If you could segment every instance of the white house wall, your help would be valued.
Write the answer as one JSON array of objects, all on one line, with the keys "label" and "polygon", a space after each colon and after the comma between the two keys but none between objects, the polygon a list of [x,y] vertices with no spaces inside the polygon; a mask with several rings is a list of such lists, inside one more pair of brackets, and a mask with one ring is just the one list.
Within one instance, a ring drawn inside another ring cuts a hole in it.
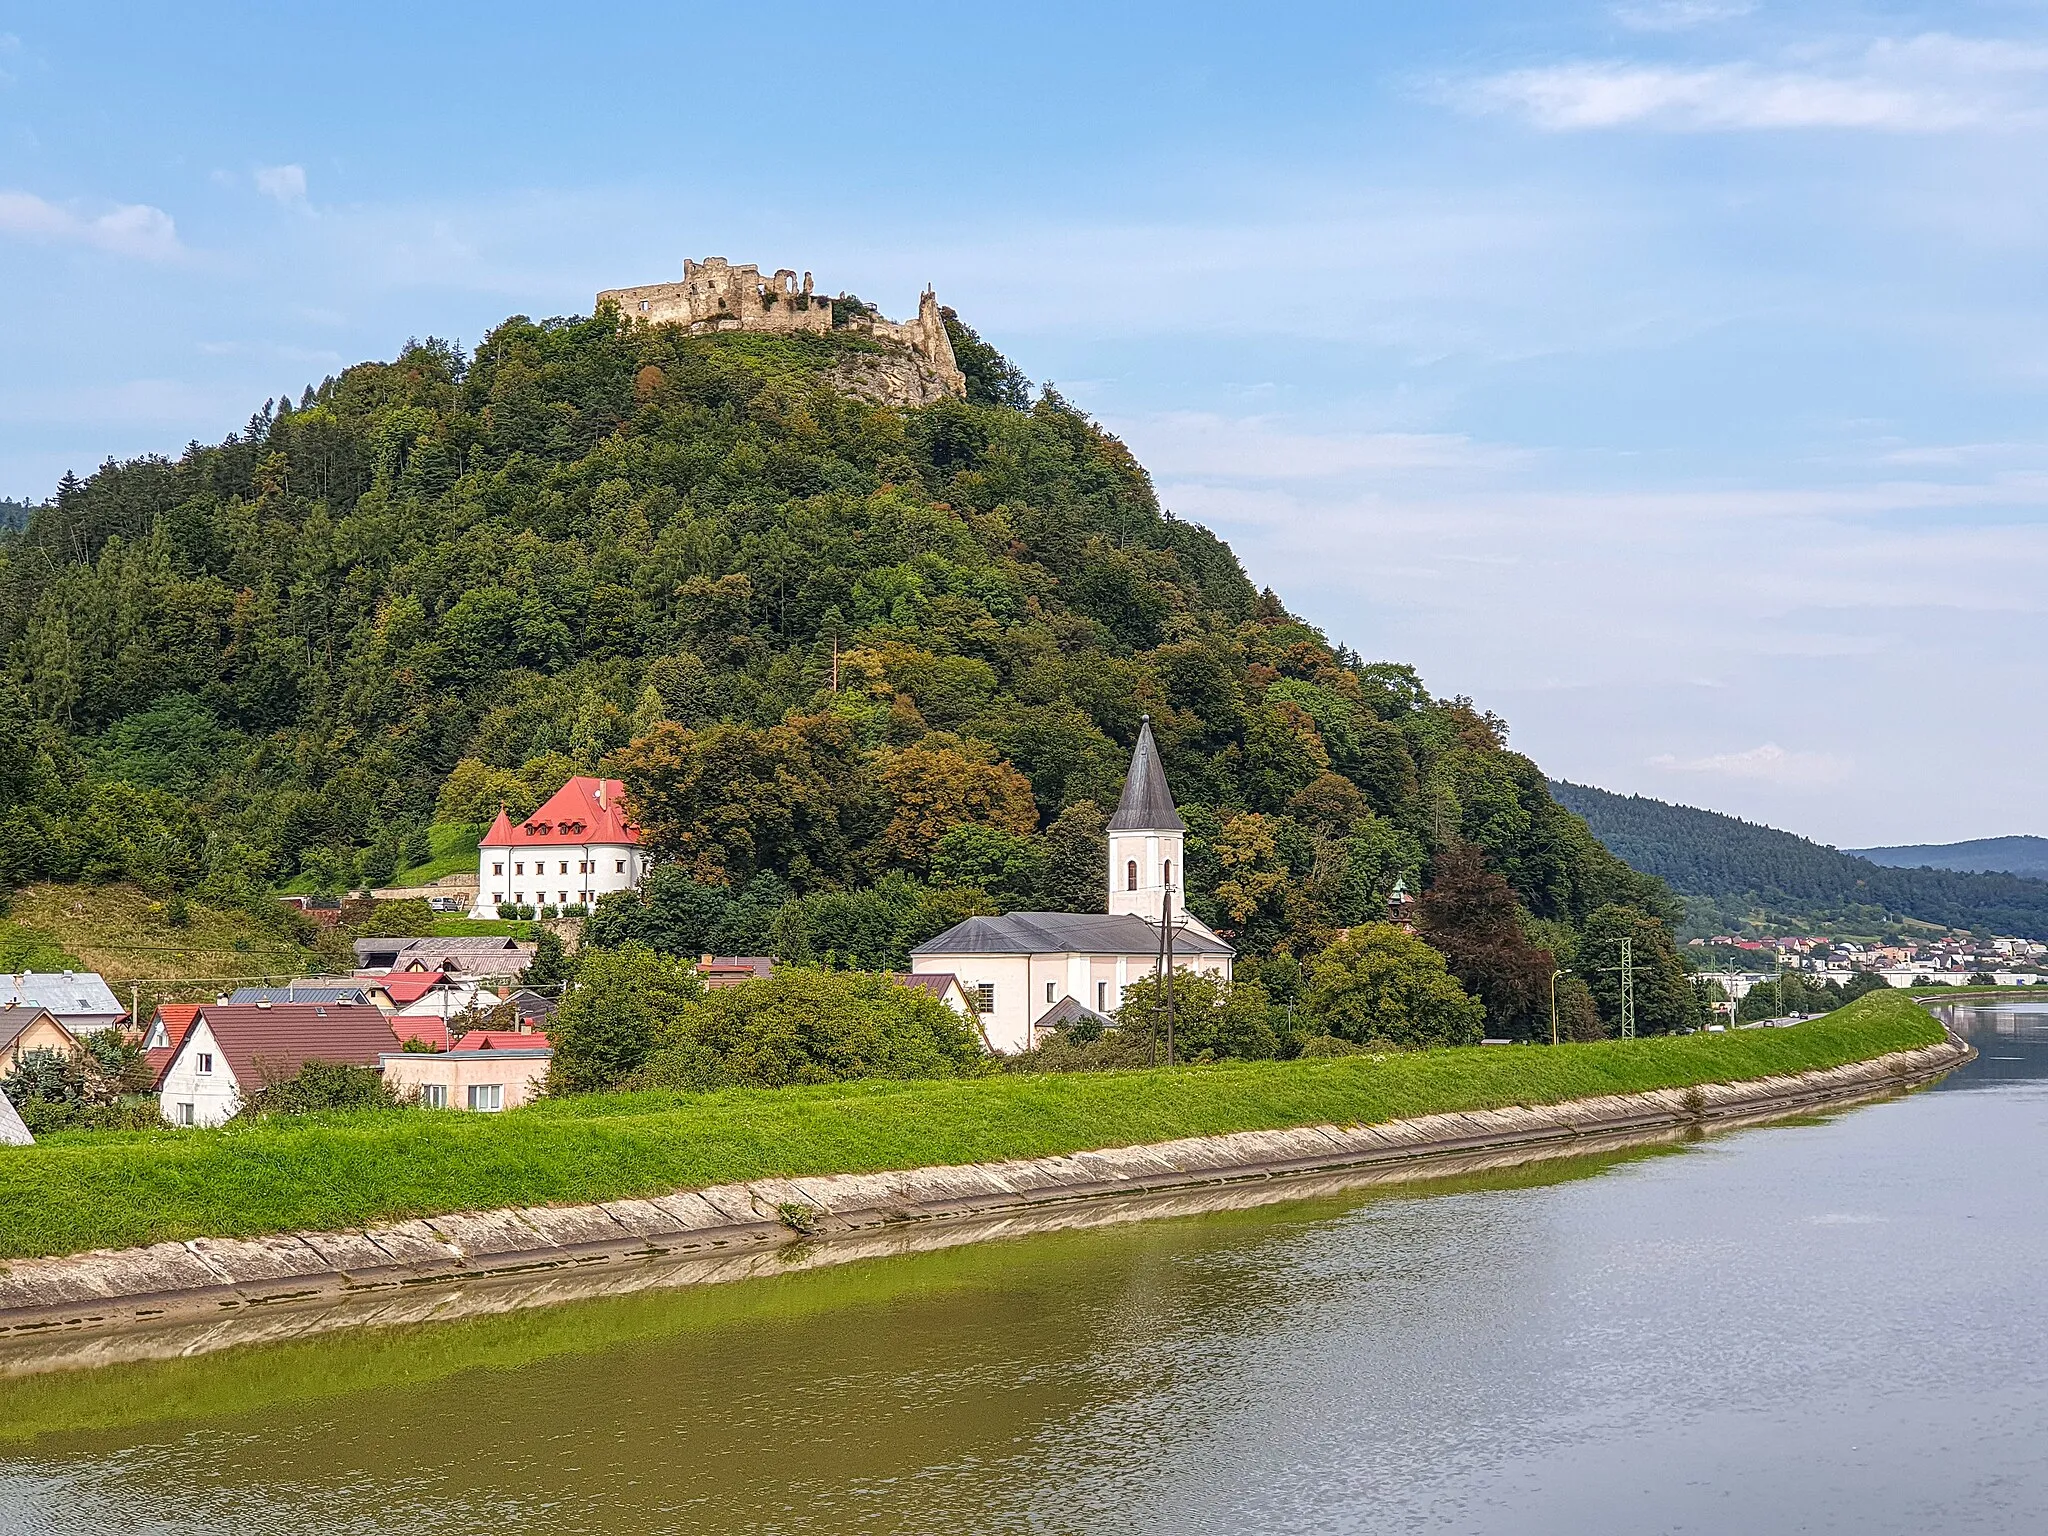
[{"label": "white house wall", "polygon": [[[1071,953],[1030,954],[914,955],[912,974],[954,973],[972,1000],[981,984],[994,985],[994,1011],[981,1016],[982,1031],[991,1048],[1008,1055],[1032,1047],[1031,1024],[1050,1007],[1069,995],[1088,1008],[1110,1013],[1120,1006],[1128,983],[1155,974],[1158,965],[1154,956]],[[1229,979],[1231,971],[1227,956],[1177,956],[1176,968]]]},{"label": "white house wall", "polygon": [[639,887],[644,867],[642,853],[636,844],[590,844],[483,847],[480,851],[478,896],[471,917],[491,918],[500,903],[539,906],[581,902],[592,904],[606,894]]},{"label": "white house wall", "polygon": [[[179,1103],[191,1103],[194,1107],[193,1125],[218,1127],[232,1117],[241,1106],[240,1085],[203,1017],[195,1023],[166,1074],[160,1094],[161,1109],[166,1122],[180,1124]],[[213,1063],[212,1073],[201,1073],[196,1069],[199,1056],[210,1053]]]}]

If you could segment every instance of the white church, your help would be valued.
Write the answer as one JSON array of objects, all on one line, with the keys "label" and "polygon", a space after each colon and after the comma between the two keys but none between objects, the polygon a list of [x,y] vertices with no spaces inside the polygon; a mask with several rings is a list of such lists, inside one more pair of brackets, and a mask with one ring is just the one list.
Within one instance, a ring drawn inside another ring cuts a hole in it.
[{"label": "white church", "polygon": [[1105,914],[1026,912],[968,919],[911,951],[913,975],[954,974],[979,1012],[982,1031],[991,1048],[1007,1053],[1031,1048],[1050,1029],[1087,1011],[1106,1016],[1120,1006],[1125,986],[1159,970],[1162,911],[1171,910],[1175,967],[1229,979],[1236,951],[1184,908],[1180,886],[1186,828],[1175,807],[1147,718],[1140,731],[1122,796],[1108,826],[1108,900]]}]

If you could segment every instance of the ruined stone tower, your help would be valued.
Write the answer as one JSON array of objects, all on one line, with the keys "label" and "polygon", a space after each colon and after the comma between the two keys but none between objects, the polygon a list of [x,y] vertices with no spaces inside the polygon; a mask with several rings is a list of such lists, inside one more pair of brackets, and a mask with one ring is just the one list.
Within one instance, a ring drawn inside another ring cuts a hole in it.
[{"label": "ruined stone tower", "polygon": [[781,268],[765,279],[755,264],[734,265],[720,256],[686,261],[683,281],[600,291],[596,304],[613,304],[626,323],[675,324],[697,334],[728,331],[801,332],[859,331],[906,351],[908,359],[849,357],[834,373],[849,388],[896,405],[922,405],[945,394],[964,398],[966,388],[933,290],[922,293],[915,320],[899,323],[850,306],[835,328],[832,300],[815,294],[811,274]]}]

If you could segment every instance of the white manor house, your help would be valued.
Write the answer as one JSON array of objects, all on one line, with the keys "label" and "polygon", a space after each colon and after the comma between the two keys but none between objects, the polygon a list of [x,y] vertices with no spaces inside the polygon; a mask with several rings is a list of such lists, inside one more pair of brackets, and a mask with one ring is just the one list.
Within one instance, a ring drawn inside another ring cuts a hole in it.
[{"label": "white manor house", "polygon": [[480,842],[478,890],[471,917],[495,918],[499,904],[543,906],[590,905],[606,894],[638,887],[645,869],[638,830],[625,816],[623,782],[580,775],[571,779],[530,816],[515,824],[503,809]]}]

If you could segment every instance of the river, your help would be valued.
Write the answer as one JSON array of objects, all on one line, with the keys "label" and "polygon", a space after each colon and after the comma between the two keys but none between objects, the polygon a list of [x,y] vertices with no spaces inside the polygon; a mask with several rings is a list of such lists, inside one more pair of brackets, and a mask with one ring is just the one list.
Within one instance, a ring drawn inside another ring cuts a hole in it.
[{"label": "river", "polygon": [[992,1532],[2015,1532],[2048,1527],[2048,1011],[1963,1010],[1955,1022],[1982,1054],[1935,1089],[1826,1116],[1732,1132],[1671,1149],[1564,1162],[1416,1189],[1018,1239],[745,1282],[0,1383],[0,1533],[369,1536],[373,1533]]}]

